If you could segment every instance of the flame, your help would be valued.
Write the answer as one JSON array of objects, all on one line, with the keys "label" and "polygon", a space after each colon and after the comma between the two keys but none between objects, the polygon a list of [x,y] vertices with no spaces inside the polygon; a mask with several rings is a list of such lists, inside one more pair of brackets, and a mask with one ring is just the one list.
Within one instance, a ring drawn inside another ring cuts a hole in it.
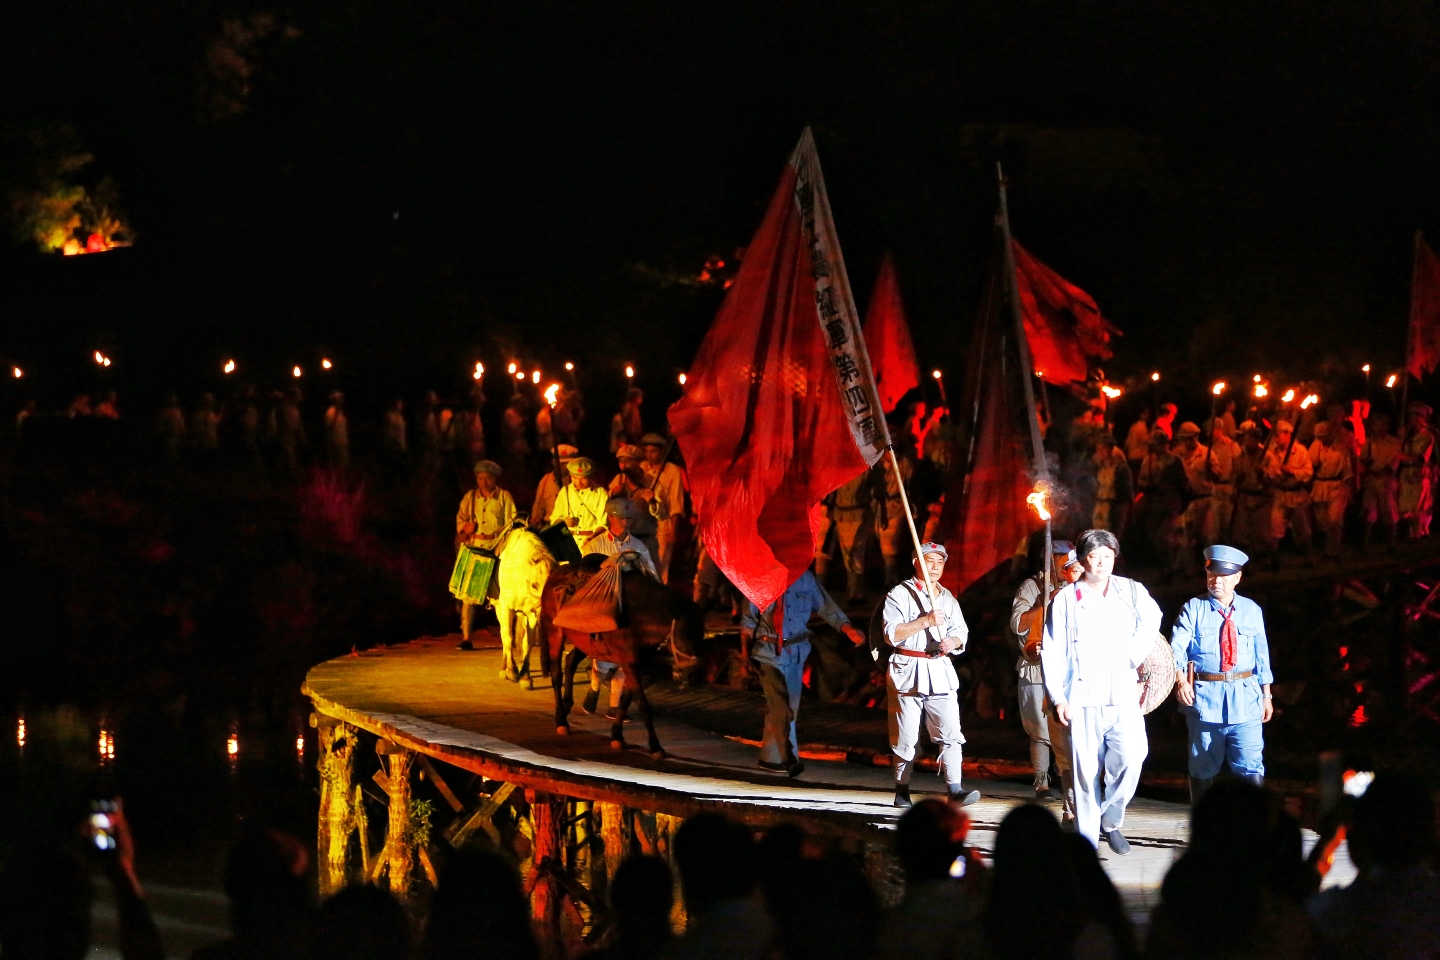
[{"label": "flame", "polygon": [[477,361],[474,368],[473,377],[477,381],[482,379],[485,372],[483,362]]},{"label": "flame", "polygon": [[508,364],[507,372],[513,375],[517,372],[518,366],[516,362],[513,361]]},{"label": "flame", "polygon": [[544,390],[544,397],[548,405],[553,408],[557,402],[557,395],[561,385],[557,383],[552,383]]},{"label": "flame", "polygon": [[1396,383],[1398,378],[1396,374],[1391,374],[1387,379],[1386,384],[1387,388],[1393,388]]},{"label": "flame", "polygon": [[541,379],[541,370],[534,370],[531,375],[532,383],[538,385]]},{"label": "flame", "polygon": [[517,381],[524,381],[525,375],[523,371],[513,371]]},{"label": "flame", "polygon": [[22,368],[16,366],[11,369],[14,379],[20,379],[24,377],[24,372]]},{"label": "flame", "polygon": [[938,369],[936,369],[931,372],[933,377],[937,381],[942,379],[942,372]]},{"label": "flame", "polygon": [[1262,378],[1261,374],[1255,374],[1253,377],[1253,382],[1258,383],[1262,382]]},{"label": "flame", "polygon": [[632,379],[635,375],[634,367],[631,365],[627,365],[625,368],[625,374],[627,378]]},{"label": "flame", "polygon": [[332,369],[333,365],[331,361],[327,358],[322,358],[321,365],[323,369],[328,370]]},{"label": "flame", "polygon": [[1268,389],[1264,384],[1257,383],[1254,388],[1254,394],[1256,398],[1265,398],[1268,394]]},{"label": "flame", "polygon": [[305,738],[302,736],[297,736],[295,743],[297,759],[303,762],[305,756],[306,748]]},{"label": "flame", "polygon": [[483,375],[481,371],[477,369],[473,374],[473,378],[478,381],[482,379]]},{"label": "flame", "polygon": [[1286,391],[1281,398],[1283,403],[1289,404],[1294,400],[1296,391],[1292,388]]},{"label": "flame", "polygon": [[115,758],[115,741],[112,733],[102,726],[100,730],[97,744],[100,762],[103,766]]},{"label": "flame", "polygon": [[1161,378],[1161,374],[1157,371],[1152,373],[1151,378],[1152,382],[1158,382]]},{"label": "flame", "polygon": [[17,719],[17,727],[16,738],[18,747],[22,749],[25,747],[27,736],[26,722],[23,715]]},{"label": "flame", "polygon": [[687,374],[683,372],[678,375],[678,381],[681,386],[685,385],[687,381]]},{"label": "flame", "polygon": [[300,378],[303,374],[302,368],[297,365],[292,368],[292,376],[295,378]]},{"label": "flame", "polygon": [[1318,403],[1320,399],[1317,394],[1308,394],[1302,401],[1300,405],[1301,409],[1307,409],[1311,406]]},{"label": "flame", "polygon": [[229,374],[234,372],[236,368],[236,361],[233,359],[229,359],[222,368],[224,373]]},{"label": "flame", "polygon": [[564,369],[568,372],[572,372],[575,368],[574,362],[569,362],[567,361],[564,365]]},{"label": "flame", "polygon": [[1042,522],[1051,520],[1051,514],[1047,507],[1048,489],[1038,486],[1035,490],[1027,496],[1026,501],[1028,505],[1034,508]]},{"label": "flame", "polygon": [[226,751],[229,757],[236,758],[239,752],[239,746],[238,735],[232,732],[227,739],[226,744]]},{"label": "flame", "polygon": [[1108,385],[1105,385],[1100,388],[1103,395],[1110,399],[1115,399],[1122,395],[1123,391],[1122,389]]},{"label": "flame", "polygon": [[111,359],[98,350],[94,354],[94,359],[97,364],[108,368],[111,364]]},{"label": "flame", "polygon": [[1216,396],[1220,395],[1225,390],[1227,386],[1226,382],[1221,381],[1215,383],[1212,388],[1212,393]]},{"label": "flame", "polygon": [[1362,366],[1362,372],[1368,375],[1371,371],[1371,365],[1368,363]]}]

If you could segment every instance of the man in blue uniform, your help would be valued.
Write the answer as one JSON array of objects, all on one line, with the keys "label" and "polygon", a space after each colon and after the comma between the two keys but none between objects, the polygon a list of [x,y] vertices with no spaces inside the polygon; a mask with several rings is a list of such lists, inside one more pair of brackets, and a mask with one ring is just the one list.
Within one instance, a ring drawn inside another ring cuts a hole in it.
[{"label": "man in blue uniform", "polygon": [[761,769],[786,772],[789,777],[797,777],[805,769],[798,756],[796,721],[801,695],[804,665],[811,649],[809,624],[812,614],[816,614],[858,646],[866,641],[808,569],[786,591],[778,603],[783,607],[781,630],[777,631],[776,617],[777,603],[772,603],[762,614],[753,603],[746,603],[741,622],[742,670],[748,678],[751,657],[759,664],[761,682],[767,705],[759,762]]},{"label": "man in blue uniform", "polygon": [[1228,766],[1232,774],[1260,785],[1264,777],[1262,725],[1273,716],[1270,658],[1262,611],[1254,601],[1234,594],[1248,555],[1232,547],[1217,544],[1205,549],[1207,594],[1187,601],[1174,625],[1171,644],[1177,668],[1176,693],[1188,720],[1189,735],[1189,773],[1192,802],[1197,802],[1223,767]]}]

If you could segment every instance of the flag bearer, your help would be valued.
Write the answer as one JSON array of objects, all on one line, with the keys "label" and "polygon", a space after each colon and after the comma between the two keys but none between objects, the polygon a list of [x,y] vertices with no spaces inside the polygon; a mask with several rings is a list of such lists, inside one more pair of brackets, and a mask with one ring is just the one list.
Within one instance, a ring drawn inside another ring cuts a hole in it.
[{"label": "flag bearer", "polygon": [[[1181,610],[1172,631],[1171,644],[1177,668],[1176,692],[1189,727],[1189,773],[1192,802],[1197,802],[1224,766],[1237,776],[1260,785],[1264,777],[1262,725],[1273,717],[1272,676],[1263,614],[1257,602],[1235,594],[1248,555],[1232,547],[1217,544],[1205,550],[1207,595],[1190,599]],[[1193,665],[1193,680],[1187,674]]]},{"label": "flag bearer", "polygon": [[[959,680],[948,655],[965,651],[969,631],[956,598],[938,583],[948,556],[945,546],[929,542],[921,544],[920,555],[913,560],[914,576],[889,589],[883,609],[884,638],[892,648],[887,671],[887,702],[896,787],[894,805],[903,808],[912,806],[909,787],[923,716],[931,740],[940,748],[939,760],[951,800],[961,805],[974,804],[980,797],[978,790],[965,791],[962,786],[962,749],[965,739],[962,733],[958,700]],[[935,604],[929,599],[922,563],[938,591]]]}]

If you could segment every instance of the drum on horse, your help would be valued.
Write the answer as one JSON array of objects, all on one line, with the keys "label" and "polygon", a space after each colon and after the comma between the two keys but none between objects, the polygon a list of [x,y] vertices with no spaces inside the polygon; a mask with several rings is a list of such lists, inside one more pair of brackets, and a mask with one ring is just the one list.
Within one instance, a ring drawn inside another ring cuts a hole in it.
[{"label": "drum on horse", "polygon": [[[554,689],[557,733],[569,735],[568,715],[573,705],[574,676],[580,661],[586,657],[613,662],[623,670],[624,687],[619,708],[611,727],[611,748],[618,750],[625,748],[623,725],[630,703],[635,700],[648,735],[648,748],[653,760],[664,759],[665,753],[657,737],[640,670],[642,659],[670,643],[677,669],[696,660],[696,645],[703,636],[704,620],[698,605],[639,570],[626,570],[621,576],[623,608],[619,629],[593,634],[558,626],[554,620],[562,605],[596,574],[605,557],[591,554],[577,564],[566,564],[555,569],[543,592],[542,623],[549,654],[552,685]],[[573,649],[564,655],[564,645],[567,639]]]}]

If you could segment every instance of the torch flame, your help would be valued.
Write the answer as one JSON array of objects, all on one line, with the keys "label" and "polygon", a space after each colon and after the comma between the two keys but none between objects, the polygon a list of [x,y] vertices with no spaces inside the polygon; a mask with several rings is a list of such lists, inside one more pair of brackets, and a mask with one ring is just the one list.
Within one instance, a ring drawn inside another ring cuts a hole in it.
[{"label": "torch flame", "polygon": [[1217,396],[1221,394],[1226,389],[1227,385],[1224,381],[1216,382],[1212,388],[1212,393]]},{"label": "torch flame", "polygon": [[687,373],[681,372],[678,376],[678,381],[680,385],[684,386],[687,381]]},{"label": "torch flame", "polygon": [[553,383],[548,386],[544,392],[544,397],[548,405],[553,408],[557,402],[557,395],[561,385],[557,383]]},{"label": "torch flame", "polygon": [[634,369],[632,365],[627,365],[625,368],[625,376],[632,380],[635,375]]},{"label": "torch flame", "polygon": [[1392,388],[1395,386],[1397,379],[1397,375],[1392,373],[1387,379],[1386,384],[1387,388]]},{"label": "torch flame", "polygon": [[1101,387],[1102,392],[1108,399],[1115,399],[1122,395],[1123,389],[1107,385],[1106,385]]},{"label": "torch flame", "polygon": [[1281,398],[1283,403],[1290,403],[1294,400],[1296,391],[1292,388],[1284,393]]},{"label": "torch flame", "polygon": [[932,370],[932,377],[937,381],[942,378],[942,372],[938,369]]},{"label": "torch flame", "polygon": [[1262,381],[1262,374],[1255,374],[1252,381],[1258,384]]},{"label": "torch flame", "polygon": [[1043,487],[1038,487],[1026,497],[1027,504],[1034,508],[1042,522],[1051,520],[1051,514],[1046,505],[1048,490]]},{"label": "torch flame", "polygon": [[511,374],[515,374],[517,370],[517,366],[516,362],[512,361],[508,365],[507,371]]},{"label": "torch flame", "polygon": [[16,366],[11,369],[14,379],[22,379],[24,376],[24,372],[22,368]]},{"label": "torch flame", "polygon": [[1302,409],[1307,409],[1311,406],[1318,403],[1320,399],[1318,395],[1314,394],[1308,394],[1302,401],[1300,405]]},{"label": "torch flame", "polygon": [[567,361],[564,366],[567,372],[572,372],[574,369],[574,363]]},{"label": "torch flame", "polygon": [[1265,398],[1268,394],[1268,389],[1264,384],[1257,383],[1254,388],[1254,394],[1256,398]]},{"label": "torch flame", "polygon": [[327,358],[322,358],[321,363],[322,369],[329,370],[333,368],[333,363]]},{"label": "torch flame", "polygon": [[236,364],[235,360],[231,359],[224,364],[223,371],[224,373],[229,374],[234,372],[236,368]]},{"label": "torch flame", "polygon": [[532,383],[538,385],[541,379],[541,370],[536,370],[532,372]]},{"label": "torch flame", "polygon": [[1151,378],[1152,382],[1158,382],[1161,378],[1161,374],[1157,371],[1152,373]]},{"label": "torch flame", "polygon": [[1368,375],[1371,371],[1371,365],[1367,363],[1362,366],[1362,372]]}]

